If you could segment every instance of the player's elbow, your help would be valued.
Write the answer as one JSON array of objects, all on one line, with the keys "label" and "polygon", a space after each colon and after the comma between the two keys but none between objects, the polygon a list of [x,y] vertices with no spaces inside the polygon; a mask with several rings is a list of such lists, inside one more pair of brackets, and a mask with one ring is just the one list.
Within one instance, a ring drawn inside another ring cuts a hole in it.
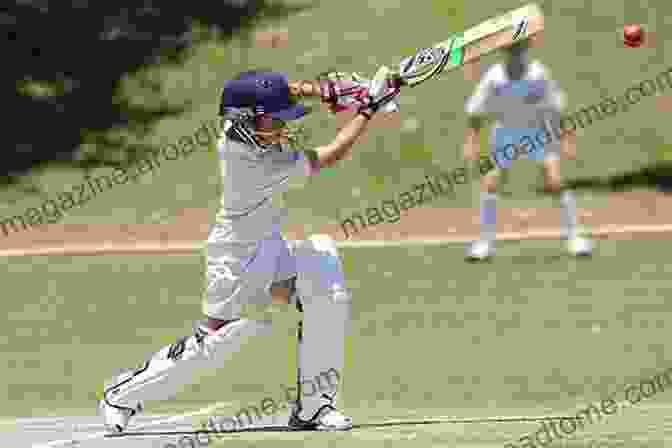
[{"label": "player's elbow", "polygon": [[345,147],[340,148],[333,144],[331,145],[324,146],[316,149],[317,154],[317,158],[315,162],[319,167],[320,169],[325,168],[329,168],[335,166],[337,162],[343,158],[343,154],[338,154],[346,149]]}]

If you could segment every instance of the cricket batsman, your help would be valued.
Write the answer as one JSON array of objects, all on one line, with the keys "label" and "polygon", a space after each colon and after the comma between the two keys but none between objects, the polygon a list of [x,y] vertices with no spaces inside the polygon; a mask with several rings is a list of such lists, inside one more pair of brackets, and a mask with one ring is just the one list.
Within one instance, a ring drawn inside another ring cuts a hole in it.
[{"label": "cricket batsman", "polygon": [[[328,76],[318,81],[289,82],[285,74],[269,71],[247,71],[224,84],[220,110],[224,126],[217,145],[223,186],[220,210],[210,230],[206,248],[207,269],[202,309],[204,319],[196,323],[194,332],[159,350],[139,367],[123,373],[107,383],[99,407],[107,428],[113,432],[124,432],[132,417],[142,410],[144,402],[169,399],[198,380],[205,371],[225,367],[250,337],[270,334],[271,321],[244,318],[243,307],[249,305],[292,304],[302,313],[298,344],[297,400],[292,405],[289,427],[297,429],[326,430],[348,430],[352,428],[351,418],[336,410],[336,398],[343,375],[344,340],[350,324],[351,296],[345,282],[341,261],[334,241],[326,235],[318,235],[290,244],[280,235],[288,213],[283,205],[277,206],[276,195],[286,192],[296,180],[303,181],[346,157],[377,112],[397,112],[399,87],[384,66],[371,81],[359,77],[345,89]],[[304,96],[320,97],[335,111],[357,104],[356,114],[338,133],[331,143],[308,150],[292,147],[297,137],[289,129],[289,123],[306,115],[307,108],[297,100]],[[325,393],[303,393],[300,385],[335,370],[339,383]]]},{"label": "cricket batsman", "polygon": [[467,100],[465,110],[468,117],[468,124],[465,135],[464,158],[468,161],[478,160],[480,152],[479,133],[486,117],[493,117],[495,122],[491,132],[489,154],[496,167],[481,178],[480,209],[480,239],[467,248],[466,260],[475,261],[487,259],[493,255],[496,236],[496,218],[497,186],[500,175],[520,159],[530,159],[540,162],[543,168],[545,190],[559,199],[562,213],[562,235],[567,239],[569,252],[574,255],[590,255],[592,251],[592,241],[578,234],[576,205],[573,191],[563,188],[560,172],[561,157],[575,159],[575,135],[571,132],[559,135],[561,115],[566,103],[565,96],[544,65],[537,60],[529,61],[528,52],[532,41],[535,46],[540,36],[531,39],[519,41],[504,49],[506,62],[492,65],[481,78],[472,96]]}]

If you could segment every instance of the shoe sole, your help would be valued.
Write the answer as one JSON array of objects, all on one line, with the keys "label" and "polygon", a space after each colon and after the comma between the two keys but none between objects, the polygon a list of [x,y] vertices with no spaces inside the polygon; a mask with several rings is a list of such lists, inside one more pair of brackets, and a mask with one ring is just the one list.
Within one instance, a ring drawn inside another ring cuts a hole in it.
[{"label": "shoe sole", "polygon": [[580,252],[578,253],[573,253],[572,255],[579,258],[588,258],[592,256],[592,252]]},{"label": "shoe sole", "polygon": [[325,432],[348,431],[353,429],[352,423],[351,425],[344,427],[329,426],[319,425],[289,425],[289,429],[290,428],[297,431],[318,431]]},{"label": "shoe sole", "polygon": [[577,257],[584,258],[591,257],[593,252],[591,248],[586,250],[576,251],[569,251],[570,255]]},{"label": "shoe sole", "polygon": [[[117,424],[113,425],[109,425],[105,422],[104,426],[110,433],[114,434],[118,434],[123,433],[125,429],[120,426],[122,425]],[[105,416],[104,407],[105,405],[104,400],[100,400],[98,406],[99,416],[105,420]],[[136,406],[135,413],[130,417],[136,416],[144,411],[144,407],[142,403],[138,403],[137,408]]]},{"label": "shoe sole", "polygon": [[469,255],[465,257],[465,261],[469,262],[474,263],[489,261],[492,259],[493,255],[489,255],[481,257]]},{"label": "shoe sole", "polygon": [[318,431],[328,432],[349,431],[353,429],[353,425],[350,425],[346,427],[335,427],[319,426],[315,429]]},{"label": "shoe sole", "polygon": [[[117,424],[113,425],[109,425],[106,423],[104,423],[104,426],[107,431],[112,434],[118,434],[123,432],[123,428],[121,428],[121,426]],[[103,400],[99,400],[98,410],[99,416],[104,419],[105,419],[105,412],[104,410],[105,404]]]},{"label": "shoe sole", "polygon": [[292,414],[289,421],[288,426],[294,430],[330,432],[345,431],[349,431],[353,429],[353,425],[351,421],[347,426],[330,426],[315,422],[307,422],[303,421],[296,417]]}]

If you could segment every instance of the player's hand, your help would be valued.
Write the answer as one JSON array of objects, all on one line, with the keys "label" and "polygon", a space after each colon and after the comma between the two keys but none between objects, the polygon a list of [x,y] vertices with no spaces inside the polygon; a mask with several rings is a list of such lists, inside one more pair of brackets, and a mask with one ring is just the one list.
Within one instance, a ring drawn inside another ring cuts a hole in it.
[{"label": "player's hand", "polygon": [[[357,73],[350,74],[342,72],[331,71],[320,75],[318,79],[320,86],[322,101],[328,105],[329,109],[332,113],[336,113],[348,110],[356,110],[361,107],[368,105],[371,101],[370,91],[372,80],[363,77]],[[380,110],[384,112],[395,112],[399,110],[399,105],[394,100]],[[387,82],[387,88],[390,93],[395,90],[394,80],[390,79]]]},{"label": "player's hand", "polygon": [[379,111],[386,112],[395,112],[399,111],[399,105],[397,101],[401,86],[397,81],[397,79],[387,66],[381,66],[374,77],[370,82],[368,88],[368,94],[365,105],[360,106],[359,111],[365,111],[369,113],[375,113]]},{"label": "player's hand", "polygon": [[367,93],[369,81],[355,74],[349,74],[344,72],[328,71],[317,76],[320,87],[320,95],[322,100],[329,108],[330,112],[335,113],[341,112],[346,110],[355,109],[364,103]]}]

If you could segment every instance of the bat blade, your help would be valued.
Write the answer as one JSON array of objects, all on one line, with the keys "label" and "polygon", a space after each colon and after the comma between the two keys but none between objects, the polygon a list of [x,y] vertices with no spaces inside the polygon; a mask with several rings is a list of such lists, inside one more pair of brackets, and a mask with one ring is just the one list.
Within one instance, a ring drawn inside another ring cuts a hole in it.
[{"label": "bat blade", "polygon": [[499,48],[507,46],[516,41],[528,39],[544,29],[543,15],[539,7],[535,4],[529,4],[525,6],[488,20],[461,33],[453,35],[447,40],[428,48],[419,49],[415,55],[402,59],[396,74],[404,85],[415,86],[439,75],[444,72],[460,67],[466,63],[479,58]]}]

